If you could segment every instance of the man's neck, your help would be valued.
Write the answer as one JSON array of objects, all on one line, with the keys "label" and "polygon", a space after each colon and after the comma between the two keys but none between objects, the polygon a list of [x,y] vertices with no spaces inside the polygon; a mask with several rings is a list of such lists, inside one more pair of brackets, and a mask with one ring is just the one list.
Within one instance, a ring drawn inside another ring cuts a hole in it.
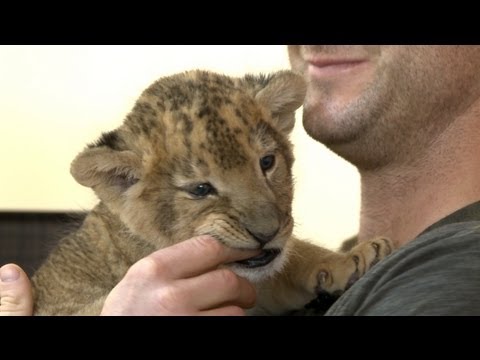
[{"label": "man's neck", "polygon": [[455,211],[480,199],[480,126],[480,122],[462,118],[454,122],[427,150],[422,156],[403,165],[394,166],[373,171],[360,171],[362,195],[359,240],[365,240],[378,236],[389,236],[398,247],[412,240],[429,226]]}]

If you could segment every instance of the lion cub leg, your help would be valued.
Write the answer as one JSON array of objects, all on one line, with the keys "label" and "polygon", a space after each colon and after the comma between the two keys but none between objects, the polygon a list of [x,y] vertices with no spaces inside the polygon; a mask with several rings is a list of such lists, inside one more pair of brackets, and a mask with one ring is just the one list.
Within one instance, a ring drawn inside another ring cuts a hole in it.
[{"label": "lion cub leg", "polygon": [[288,261],[282,271],[273,278],[257,287],[257,306],[251,313],[256,314],[281,314],[293,310],[300,309],[320,295],[327,293],[338,297],[374,265],[392,252],[393,248],[392,242],[385,238],[380,237],[358,244],[346,253],[339,253],[296,239],[291,239]]}]

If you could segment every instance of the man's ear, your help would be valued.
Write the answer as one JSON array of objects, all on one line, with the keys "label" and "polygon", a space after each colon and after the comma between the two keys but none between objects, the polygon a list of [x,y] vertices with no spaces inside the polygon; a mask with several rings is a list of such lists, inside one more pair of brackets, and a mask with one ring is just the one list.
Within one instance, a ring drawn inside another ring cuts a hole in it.
[{"label": "man's ear", "polygon": [[303,103],[306,93],[306,84],[302,77],[290,71],[285,70],[273,74],[268,78],[258,78],[259,82],[262,86],[255,95],[256,100],[270,109],[274,123],[279,130],[288,135],[293,129],[295,122],[295,110],[299,108]]},{"label": "man's ear", "polygon": [[79,184],[93,188],[101,198],[102,197],[100,193],[102,189],[108,189],[109,191],[122,192],[137,182],[140,176],[140,159],[136,154],[128,150],[115,150],[107,146],[89,147],[78,155],[71,164],[71,174]]}]

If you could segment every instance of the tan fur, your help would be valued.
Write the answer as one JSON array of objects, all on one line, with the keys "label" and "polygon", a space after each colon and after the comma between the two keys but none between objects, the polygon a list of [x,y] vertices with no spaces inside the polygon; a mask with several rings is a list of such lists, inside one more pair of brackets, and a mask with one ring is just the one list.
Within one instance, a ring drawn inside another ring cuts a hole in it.
[{"label": "tan fur", "polygon": [[[261,267],[249,268],[237,263],[228,265],[232,270],[254,282],[257,288],[257,304],[250,314],[281,314],[301,307],[316,297],[319,292],[341,293],[375,262],[387,255],[391,248],[388,240],[379,239],[357,245],[346,255],[330,251],[292,237],[293,223],[291,212],[293,193],[292,175],[293,153],[288,136],[294,125],[294,112],[302,104],[306,89],[303,80],[289,71],[283,71],[267,76],[232,78],[204,71],[191,71],[160,79],[144,91],[133,109],[119,128],[102,136],[96,143],[89,146],[72,161],[71,173],[80,184],[91,187],[101,202],[90,212],[81,228],[63,240],[33,277],[36,314],[71,314],[88,315],[99,314],[105,297],[124,275],[130,266],[153,251],[201,234],[209,234],[228,246],[243,249],[279,250],[280,254],[271,262]],[[273,167],[261,169],[260,159],[274,155]],[[211,184],[214,190],[206,195],[198,194],[198,184]]]}]

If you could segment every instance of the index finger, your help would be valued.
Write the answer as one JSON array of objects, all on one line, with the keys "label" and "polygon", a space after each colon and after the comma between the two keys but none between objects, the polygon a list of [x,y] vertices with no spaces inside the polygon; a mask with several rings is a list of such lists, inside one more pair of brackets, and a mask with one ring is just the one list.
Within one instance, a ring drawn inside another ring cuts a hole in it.
[{"label": "index finger", "polygon": [[182,279],[199,275],[214,269],[223,264],[250,258],[259,254],[261,250],[245,250],[235,249],[225,246],[210,236],[206,235],[202,235],[159,250],[149,255],[151,259],[162,264],[162,269],[166,270],[171,279]]}]

